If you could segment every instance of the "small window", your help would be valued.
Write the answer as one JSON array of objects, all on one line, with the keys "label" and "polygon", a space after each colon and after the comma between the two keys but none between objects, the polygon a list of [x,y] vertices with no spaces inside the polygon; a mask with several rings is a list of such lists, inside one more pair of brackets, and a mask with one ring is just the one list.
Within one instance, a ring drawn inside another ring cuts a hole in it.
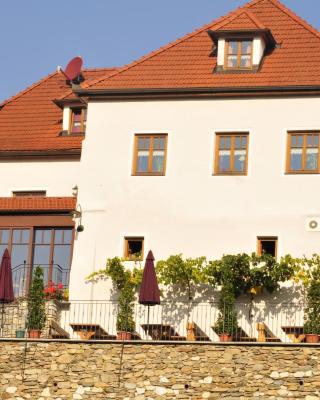
[{"label": "small window", "polygon": [[258,237],[258,255],[268,254],[275,258],[277,257],[277,250],[278,238],[276,237]]},{"label": "small window", "polygon": [[134,160],[133,171],[133,175],[165,175],[166,160],[167,142],[167,135],[153,134],[155,135],[135,135]]},{"label": "small window", "polygon": [[142,260],[143,258],[144,242],[144,238],[142,237],[125,237],[125,239],[124,258],[128,260]]},{"label": "small window", "polygon": [[239,40],[226,40],[225,67],[227,69],[252,69],[252,52],[253,44],[252,40],[244,39]]},{"label": "small window", "polygon": [[226,174],[244,175],[247,173],[248,143],[248,133],[230,134],[223,134],[216,134],[215,169],[215,174],[228,175]]},{"label": "small window", "polygon": [[71,109],[70,120],[70,126],[69,133],[73,134],[76,133],[85,133],[86,129],[87,112],[87,108],[73,108]]},{"label": "small window", "polygon": [[46,195],[46,191],[38,191],[34,190],[36,191],[13,191],[12,194],[13,197],[45,197]]},{"label": "small window", "polygon": [[319,173],[319,133],[315,133],[311,132],[307,133],[298,132],[296,133],[288,133],[287,171],[289,173]]}]

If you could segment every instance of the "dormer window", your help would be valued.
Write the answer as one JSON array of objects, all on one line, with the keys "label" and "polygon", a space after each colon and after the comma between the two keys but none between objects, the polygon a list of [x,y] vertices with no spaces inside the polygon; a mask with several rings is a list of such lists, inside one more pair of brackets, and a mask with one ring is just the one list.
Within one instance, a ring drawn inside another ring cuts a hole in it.
[{"label": "dormer window", "polygon": [[225,61],[224,65],[226,69],[252,69],[253,40],[247,40],[249,39],[241,40],[240,39],[236,40],[231,39],[225,41],[226,53]]},{"label": "dormer window", "polygon": [[78,107],[80,108],[71,108],[70,111],[70,124],[69,133],[72,134],[76,134],[85,133],[86,129],[87,112],[87,108],[82,108]]}]

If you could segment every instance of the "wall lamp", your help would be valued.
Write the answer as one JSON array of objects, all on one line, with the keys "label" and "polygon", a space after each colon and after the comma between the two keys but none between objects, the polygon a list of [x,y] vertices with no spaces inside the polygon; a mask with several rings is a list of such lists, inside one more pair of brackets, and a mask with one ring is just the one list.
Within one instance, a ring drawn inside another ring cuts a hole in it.
[{"label": "wall lamp", "polygon": [[84,227],[82,224],[82,209],[80,204],[78,204],[75,209],[76,210],[71,211],[71,214],[70,212],[73,221],[75,222],[76,226],[76,231],[78,232],[82,232],[84,231]]}]

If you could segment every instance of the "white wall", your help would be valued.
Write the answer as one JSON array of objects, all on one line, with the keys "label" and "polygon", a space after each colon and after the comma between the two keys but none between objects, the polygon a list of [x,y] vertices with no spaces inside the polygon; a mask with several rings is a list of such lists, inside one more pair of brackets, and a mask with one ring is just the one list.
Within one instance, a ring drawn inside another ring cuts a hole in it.
[{"label": "white wall", "polygon": [[27,161],[9,162],[5,162],[0,162],[1,179],[0,192],[0,197],[4,197],[11,196],[13,190],[47,190],[47,196],[72,196],[72,187],[78,184],[80,163],[79,161]]},{"label": "white wall", "polygon": [[[263,99],[121,102],[90,103],[86,139],[84,143],[79,180],[79,201],[83,210],[84,232],[79,234],[75,246],[71,280],[71,295],[72,299],[109,298],[105,284],[83,285],[86,276],[94,270],[104,267],[107,257],[123,256],[123,237],[129,235],[145,236],[145,253],[151,248],[157,260],[179,252],[192,257],[205,255],[209,258],[220,257],[225,253],[252,252],[257,248],[257,236],[279,236],[278,252],[280,256],[290,252],[293,256],[309,255],[320,250],[320,233],[305,231],[305,218],[320,215],[320,202],[319,175],[285,175],[287,129],[320,129],[319,110],[320,100],[315,98],[292,99]],[[250,132],[248,176],[212,176],[215,131],[246,131]],[[168,136],[167,170],[165,177],[131,176],[134,133],[152,133],[167,132]]]}]

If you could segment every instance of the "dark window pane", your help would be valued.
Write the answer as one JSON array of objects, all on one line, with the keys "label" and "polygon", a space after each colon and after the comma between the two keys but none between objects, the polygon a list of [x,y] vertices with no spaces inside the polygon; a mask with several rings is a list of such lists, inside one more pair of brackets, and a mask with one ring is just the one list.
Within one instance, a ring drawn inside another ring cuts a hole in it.
[{"label": "dark window pane", "polygon": [[5,244],[0,244],[0,259],[1,261],[4,252],[7,247],[7,245]]},{"label": "dark window pane", "polygon": [[250,68],[251,64],[251,56],[249,55],[243,55],[242,57],[241,55],[240,66],[243,68]]},{"label": "dark window pane", "polygon": [[237,136],[235,138],[235,147],[236,149],[240,149],[241,147],[241,137]]},{"label": "dark window pane", "polygon": [[46,265],[50,263],[50,245],[36,245],[34,246],[33,265],[35,266],[42,265]]},{"label": "dark window pane", "polygon": [[72,229],[68,229],[64,230],[64,244],[71,244],[72,242],[72,231],[73,233]]},{"label": "dark window pane", "polygon": [[319,145],[319,135],[314,135],[314,145],[317,146]]},{"label": "dark window pane", "polygon": [[14,243],[21,243],[21,230],[19,229],[15,229],[13,230],[12,241]]},{"label": "dark window pane", "polygon": [[160,142],[159,149],[160,149],[164,150],[165,148],[165,138],[161,137],[163,138],[160,138]]},{"label": "dark window pane", "polygon": [[56,229],[54,235],[55,233],[54,242],[56,244],[62,244],[63,242],[63,232],[62,228],[61,230]]},{"label": "dark window pane", "polygon": [[242,43],[242,47],[241,52],[243,55],[250,55],[252,52],[252,41],[243,41]]},{"label": "dark window pane", "polygon": [[245,171],[246,155],[246,151],[244,150],[235,150],[234,155],[234,170],[238,172],[242,172]]},{"label": "dark window pane", "polygon": [[27,245],[22,245],[16,244],[12,246],[11,257],[11,258],[12,267],[15,267],[19,265],[24,263],[25,260],[27,263],[28,257],[29,246]]},{"label": "dark window pane", "polygon": [[147,151],[139,151],[138,154],[137,168],[137,172],[148,172],[148,168],[149,152]]},{"label": "dark window pane", "polygon": [[302,149],[298,149],[298,148],[296,149],[291,149],[290,160],[290,168],[293,172],[294,171],[302,170]]},{"label": "dark window pane", "polygon": [[219,151],[219,172],[228,171],[230,170],[230,151],[226,150],[222,151]]},{"label": "dark window pane", "polygon": [[9,242],[9,230],[5,230],[7,229],[4,230],[0,230],[0,243],[3,244],[8,244]]},{"label": "dark window pane", "polygon": [[307,146],[312,147],[313,145],[313,135],[307,135]]},{"label": "dark window pane", "polygon": [[237,56],[235,55],[229,55],[228,58],[228,67],[231,68],[236,68],[237,66]]},{"label": "dark window pane", "polygon": [[70,268],[71,256],[71,246],[69,245],[56,245],[55,247],[54,245],[53,263],[58,265],[63,269],[68,269]]},{"label": "dark window pane", "polygon": [[27,244],[25,243],[29,243],[30,235],[30,230],[28,229],[23,229],[22,232],[22,243]]},{"label": "dark window pane", "polygon": [[268,241],[261,240],[261,253],[264,254],[268,254],[274,257],[275,257],[276,253],[276,241],[266,240]]},{"label": "dark window pane", "polygon": [[231,40],[229,43],[228,41],[228,54],[237,54],[238,50],[238,42],[236,41],[232,42]]},{"label": "dark window pane", "polygon": [[128,239],[127,242],[128,242],[127,246],[128,252],[127,256],[130,258],[130,257],[134,256],[138,257],[142,255],[143,241],[143,239],[138,239],[132,240]]},{"label": "dark window pane", "polygon": [[164,151],[160,150],[153,152],[152,167],[152,171],[155,172],[159,173],[163,172],[164,166]]},{"label": "dark window pane", "polygon": [[157,138],[154,138],[153,143],[153,148],[155,149],[159,149],[159,138],[155,137]]},{"label": "dark window pane", "polygon": [[308,148],[306,151],[306,169],[309,170],[317,170],[318,168],[318,149],[316,148]]}]

